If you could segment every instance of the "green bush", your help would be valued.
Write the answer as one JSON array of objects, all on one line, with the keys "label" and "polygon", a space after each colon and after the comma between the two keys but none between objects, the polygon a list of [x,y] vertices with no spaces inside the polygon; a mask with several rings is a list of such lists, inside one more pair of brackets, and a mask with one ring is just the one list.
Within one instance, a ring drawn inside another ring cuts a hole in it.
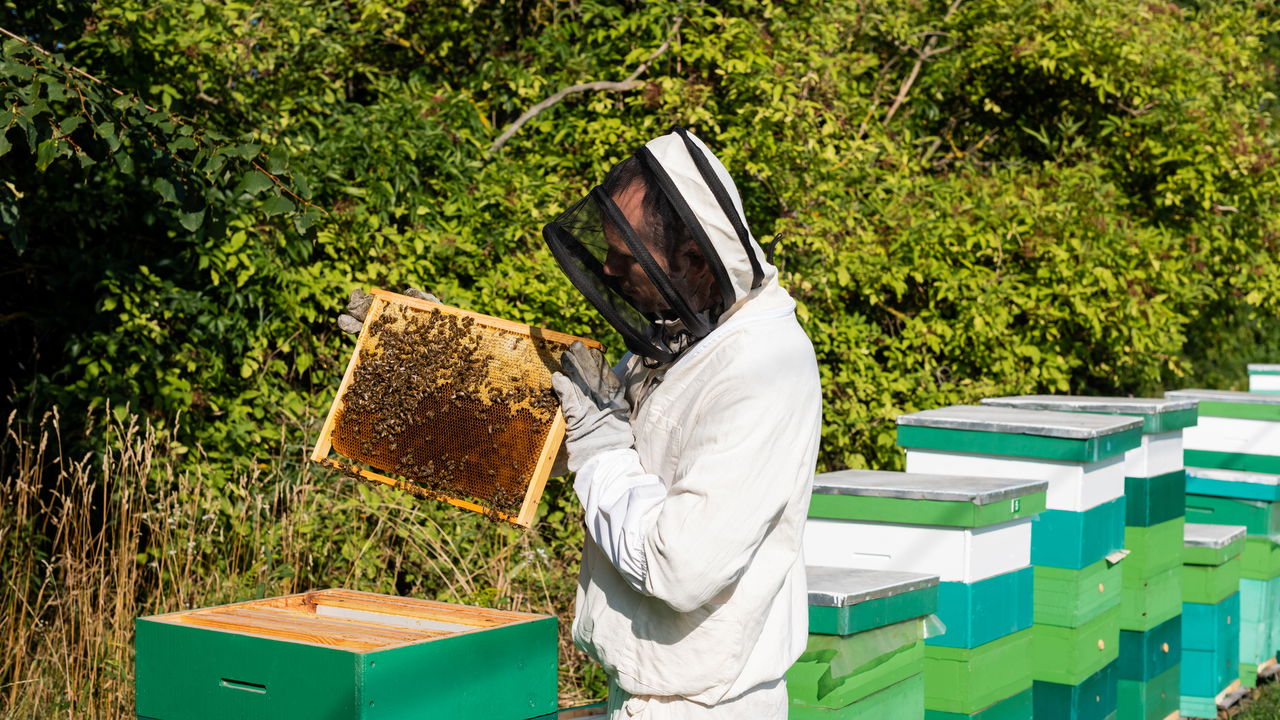
[{"label": "green bush", "polygon": [[[619,342],[564,280],[540,242],[539,228],[637,145],[679,123],[704,135],[739,179],[757,236],[786,232],[779,259],[822,362],[826,407],[822,467],[899,465],[891,420],[901,412],[1010,392],[1150,393],[1199,380],[1236,382],[1247,359],[1273,359],[1280,346],[1275,91],[1277,10],[1261,3],[1073,2],[602,3],[263,2],[251,5],[109,0],[86,6],[68,0],[39,15],[10,6],[18,31],[162,111],[140,116],[118,150],[96,128],[122,112],[105,89],[87,103],[64,87],[83,77],[49,63],[18,66],[33,53],[10,40],[1,77],[9,113],[43,100],[32,145],[24,139],[21,115],[8,115],[2,201],[5,265],[17,269],[0,317],[22,339],[6,358],[29,406],[128,403],[159,421],[182,411],[189,430],[220,463],[246,463],[284,424],[305,445],[328,401],[349,345],[331,322],[350,287],[422,285],[467,308]],[[533,119],[496,154],[486,149],[516,115],[561,87],[586,80],[621,79],[669,39],[634,91],[573,94]],[[249,172],[206,171],[215,155],[281,170],[280,185]],[[163,154],[191,128],[195,146]]]}]

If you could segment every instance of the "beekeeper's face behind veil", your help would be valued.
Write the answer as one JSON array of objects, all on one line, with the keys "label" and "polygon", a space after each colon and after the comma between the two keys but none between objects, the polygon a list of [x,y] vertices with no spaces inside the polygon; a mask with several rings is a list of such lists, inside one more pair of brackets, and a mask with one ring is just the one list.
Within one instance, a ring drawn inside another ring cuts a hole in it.
[{"label": "beekeeper's face behind veil", "polygon": [[622,335],[631,351],[653,362],[671,362],[685,348],[710,333],[725,310],[775,273],[746,228],[738,194],[722,165],[696,138],[681,129],[653,141],[613,168],[600,186],[543,229],[544,237],[567,276]]}]

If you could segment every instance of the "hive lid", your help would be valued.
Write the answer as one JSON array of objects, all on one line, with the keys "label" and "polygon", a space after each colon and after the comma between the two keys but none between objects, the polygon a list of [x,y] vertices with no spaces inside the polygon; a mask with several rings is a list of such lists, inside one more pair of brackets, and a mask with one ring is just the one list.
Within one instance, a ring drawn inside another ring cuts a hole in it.
[{"label": "hive lid", "polygon": [[978,405],[964,405],[947,407],[901,415],[897,419],[898,425],[942,429],[1030,435],[1075,440],[1087,440],[1125,432],[1142,427],[1141,419],[1092,414],[1029,410]]},{"label": "hive lid", "polygon": [[1188,548],[1198,548],[1221,549],[1238,540],[1242,540],[1245,536],[1247,527],[1238,525],[1220,525],[1196,523],[1186,523],[1184,527],[1184,546]]},{"label": "hive lid", "polygon": [[986,505],[1009,499],[1047,490],[1048,483],[1043,481],[864,470],[844,470],[816,475],[814,482],[814,493],[819,494],[964,502],[980,505]]},{"label": "hive lid", "polygon": [[1161,398],[1098,397],[1065,395],[1022,395],[982,399],[983,405],[1039,410],[1086,413],[1114,414],[1142,417],[1144,433],[1161,433],[1174,431],[1195,425],[1197,421],[1197,401],[1189,399]]},{"label": "hive lid", "polygon": [[1225,482],[1246,483],[1275,486],[1280,485],[1280,475],[1242,471],[1189,467],[1187,473],[1189,477]]},{"label": "hive lid", "polygon": [[1280,394],[1204,389],[1184,389],[1178,390],[1166,391],[1165,396],[1171,398],[1187,398],[1201,401],[1203,414],[1203,402],[1254,404],[1263,405],[1280,406]]},{"label": "hive lid", "polygon": [[1280,374],[1280,364],[1248,364],[1248,372],[1254,374]]},{"label": "hive lid", "polygon": [[819,607],[846,607],[874,600],[934,587],[939,584],[939,576],[889,571],[808,566],[806,570],[809,605]]}]

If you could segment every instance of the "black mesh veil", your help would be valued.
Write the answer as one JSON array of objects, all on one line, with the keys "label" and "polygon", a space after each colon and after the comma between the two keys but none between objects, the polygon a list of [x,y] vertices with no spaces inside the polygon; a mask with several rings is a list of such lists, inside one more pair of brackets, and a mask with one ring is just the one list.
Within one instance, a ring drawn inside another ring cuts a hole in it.
[{"label": "black mesh veil", "polygon": [[[634,156],[614,167],[603,184],[543,228],[544,239],[569,279],[621,335],[630,351],[659,364],[673,361],[683,349],[712,332],[721,314],[734,303],[735,291],[726,270],[704,227],[649,148],[641,147]],[[727,197],[717,178],[704,171],[706,160],[696,146],[686,141],[686,146],[718,201]],[[741,223],[734,212],[735,228]]]}]

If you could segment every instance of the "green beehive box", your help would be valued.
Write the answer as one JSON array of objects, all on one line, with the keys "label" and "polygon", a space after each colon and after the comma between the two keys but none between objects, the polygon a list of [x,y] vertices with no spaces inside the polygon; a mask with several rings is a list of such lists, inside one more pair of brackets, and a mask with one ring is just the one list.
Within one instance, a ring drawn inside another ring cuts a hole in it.
[{"label": "green beehive box", "polygon": [[337,589],[333,589],[137,619],[136,658],[137,716],[146,720],[224,720],[234,718],[404,720],[428,717],[486,720],[521,720],[555,712],[557,704],[557,625],[555,617],[488,609]]},{"label": "green beehive box", "polygon": [[882,712],[894,717],[922,717],[925,619],[936,609],[938,577],[911,573],[811,566],[806,569],[810,615],[810,636],[804,653],[789,670],[786,677],[791,718],[812,717],[853,718],[874,717],[866,713]]},{"label": "green beehive box", "polygon": [[1219,603],[1238,591],[1242,565],[1240,554],[1244,547],[1245,528],[1241,526],[1232,526],[1189,523],[1184,527],[1184,561],[1182,577],[1182,598],[1184,603],[1194,603],[1212,605]]},{"label": "green beehive box", "polygon": [[1280,364],[1248,364],[1247,369],[1250,383],[1249,388],[1250,392],[1267,393],[1280,393]]},{"label": "green beehive box", "polygon": [[1280,475],[1280,395],[1216,390],[1188,389],[1165,392],[1166,397],[1198,400],[1200,421],[1197,427],[1187,433],[1185,438],[1184,461],[1188,468],[1204,468]]},{"label": "green beehive box", "polygon": [[1244,525],[1250,535],[1267,535],[1280,534],[1280,504],[1266,501],[1188,494],[1186,500],[1186,522],[1225,525]]},{"label": "green beehive box", "polygon": [[1080,627],[1072,628],[1038,624],[1033,626],[1032,661],[1034,680],[1066,685],[1078,685],[1118,658],[1120,606],[1113,607]]},{"label": "green beehive box", "polygon": [[1123,720],[1163,720],[1177,714],[1180,703],[1180,666],[1173,666],[1149,681],[1119,680],[1117,684],[1118,696],[1118,719]]},{"label": "green beehive box", "polygon": [[1149,579],[1182,565],[1184,540],[1183,535],[1185,523],[1184,518],[1178,517],[1154,525],[1142,527],[1128,526],[1125,531],[1125,544],[1129,552],[1123,563],[1125,577],[1134,581]]},{"label": "green beehive box", "polygon": [[1122,566],[1127,560],[1114,564],[1104,559],[1079,570],[1040,566],[1034,566],[1034,623],[1071,627],[1081,626],[1119,604],[1122,585]]},{"label": "green beehive box", "polygon": [[1242,552],[1242,564],[1241,571],[1242,577],[1258,580],[1269,580],[1280,575],[1280,536],[1251,536],[1246,537],[1244,548]]},{"label": "green beehive box", "polygon": [[1181,587],[1182,567],[1178,566],[1148,579],[1135,578],[1125,575],[1121,595],[1121,628],[1125,630],[1145,632],[1180,614],[1182,602]]},{"label": "green beehive box", "polygon": [[929,710],[966,715],[974,714],[1030,688],[1032,684],[1031,666],[1028,661],[1031,653],[1032,629],[1026,629],[974,648],[956,648],[941,646],[926,646],[925,672],[926,680],[926,706]]},{"label": "green beehive box", "polygon": [[960,714],[926,709],[925,720],[1032,720],[1034,707],[1033,698],[1033,690],[1029,688],[1010,697],[995,703],[974,713],[968,714]]}]

